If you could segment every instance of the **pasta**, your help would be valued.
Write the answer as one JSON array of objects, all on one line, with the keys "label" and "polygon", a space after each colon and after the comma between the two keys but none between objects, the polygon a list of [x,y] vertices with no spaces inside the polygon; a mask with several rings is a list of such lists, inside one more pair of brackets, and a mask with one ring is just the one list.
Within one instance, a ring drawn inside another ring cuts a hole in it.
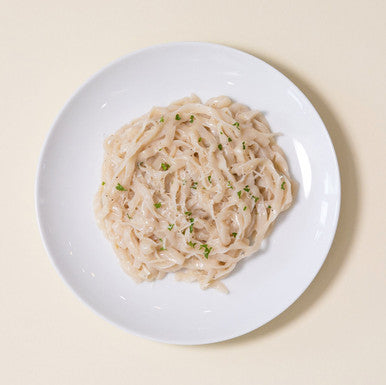
[{"label": "pasta", "polygon": [[280,213],[290,207],[293,200],[293,185],[284,154],[275,141],[274,136],[262,114],[223,96],[215,97],[202,104],[196,94],[177,101],[166,107],[154,107],[148,113],[126,125],[105,140],[104,147],[105,153],[102,171],[102,183],[94,201],[94,209],[97,222],[112,245],[124,270],[138,282],[161,279],[168,273],[175,272],[177,280],[198,281],[202,289],[214,287],[226,292],[228,288],[220,281],[230,274],[240,260],[257,251],[272,224]]}]

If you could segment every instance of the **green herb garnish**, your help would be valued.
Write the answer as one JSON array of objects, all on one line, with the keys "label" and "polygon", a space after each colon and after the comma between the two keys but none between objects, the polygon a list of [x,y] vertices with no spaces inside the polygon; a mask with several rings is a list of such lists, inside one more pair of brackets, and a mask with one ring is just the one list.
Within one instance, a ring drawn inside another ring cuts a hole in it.
[{"label": "green herb garnish", "polygon": [[154,204],[155,208],[160,208],[161,207],[161,203],[159,202]]},{"label": "green herb garnish", "polygon": [[219,150],[222,150],[223,146],[222,148],[222,144],[219,144],[218,147]]},{"label": "green herb garnish", "polygon": [[176,120],[181,120],[181,116],[178,114],[176,114],[175,119]]},{"label": "green herb garnish", "polygon": [[190,117],[190,123],[193,123],[194,119],[194,117],[192,114]]},{"label": "green herb garnish", "polygon": [[186,210],[185,215],[190,216],[192,213],[188,211],[187,212]]},{"label": "green herb garnish", "polygon": [[105,185],[105,183],[106,182],[102,181],[102,185]]},{"label": "green herb garnish", "polygon": [[169,224],[168,229],[170,231],[173,229],[174,225],[175,224]]},{"label": "green herb garnish", "polygon": [[239,122],[235,122],[234,124],[233,122],[233,126],[236,126],[239,130]]},{"label": "green herb garnish", "polygon": [[238,197],[241,198],[242,191],[241,190],[237,192]]},{"label": "green herb garnish", "polygon": [[237,235],[237,234],[238,233],[234,232],[231,234],[235,239]]},{"label": "green herb garnish", "polygon": [[228,138],[228,142],[231,142],[232,140],[229,136]]},{"label": "green herb garnish", "polygon": [[284,180],[281,185],[281,189],[284,190],[285,190],[285,187],[284,186],[286,183]]},{"label": "green herb garnish", "polygon": [[119,182],[116,187],[117,190],[122,191],[127,191]]},{"label": "green herb garnish", "polygon": [[246,149],[245,142],[245,141],[242,142],[243,148],[244,151]]},{"label": "green herb garnish", "polygon": [[211,182],[211,176],[208,176],[208,180],[210,184]]},{"label": "green herb garnish", "polygon": [[272,206],[268,205],[268,208],[271,209],[271,207]]},{"label": "green herb garnish", "polygon": [[132,218],[128,213],[127,215],[128,219],[132,219]]},{"label": "green herb garnish", "polygon": [[198,142],[201,142],[202,140],[202,138],[200,136],[198,139]]},{"label": "green herb garnish", "polygon": [[258,199],[259,201],[259,197],[254,197],[256,196],[252,195],[251,198],[252,199],[256,200],[255,201],[256,203]]},{"label": "green herb garnish", "polygon": [[247,207],[246,205],[243,209],[244,212],[247,208]]},{"label": "green herb garnish", "polygon": [[160,119],[160,122],[164,122],[164,117],[163,115]]},{"label": "green herb garnish", "polygon": [[211,252],[212,248],[211,246],[209,249],[207,244],[202,244],[200,247],[201,250],[203,247],[204,251],[204,256],[207,260],[210,252]]},{"label": "green herb garnish", "polygon": [[168,250],[164,247],[162,247],[161,246],[160,251]]},{"label": "green herb garnish", "polygon": [[233,189],[233,186],[232,186],[230,181],[228,181],[227,186],[228,188]]},{"label": "green herb garnish", "polygon": [[166,163],[161,163],[161,168],[165,171],[167,171],[170,167],[170,165]]},{"label": "green herb garnish", "polygon": [[195,245],[198,243],[194,243],[191,241],[189,241],[188,244],[190,246],[193,248],[195,248]]},{"label": "green herb garnish", "polygon": [[198,182],[193,182],[191,186],[192,189],[197,189]]},{"label": "green herb garnish", "polygon": [[249,192],[250,190],[249,186],[247,184],[244,189],[244,191]]},{"label": "green herb garnish", "polygon": [[190,227],[189,225],[189,230],[191,234],[193,232],[194,218],[190,218],[189,220],[191,223]]}]

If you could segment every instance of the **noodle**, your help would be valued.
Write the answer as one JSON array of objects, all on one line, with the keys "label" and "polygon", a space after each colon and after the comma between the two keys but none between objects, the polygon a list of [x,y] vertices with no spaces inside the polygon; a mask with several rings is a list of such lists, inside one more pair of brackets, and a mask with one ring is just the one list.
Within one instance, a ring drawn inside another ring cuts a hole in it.
[{"label": "noodle", "polygon": [[126,125],[105,140],[105,154],[102,172],[102,184],[95,198],[94,209],[98,224],[107,238],[111,242],[124,270],[138,282],[162,279],[168,272],[176,272],[176,279],[199,282],[201,288],[215,287],[224,291],[228,290],[220,280],[229,275],[239,261],[257,251],[270,226],[281,212],[287,209],[293,201],[293,188],[286,160],[262,114],[238,103],[234,103],[226,96],[215,97],[203,105],[197,96],[193,95],[173,103],[167,107],[153,107],[150,112]]}]

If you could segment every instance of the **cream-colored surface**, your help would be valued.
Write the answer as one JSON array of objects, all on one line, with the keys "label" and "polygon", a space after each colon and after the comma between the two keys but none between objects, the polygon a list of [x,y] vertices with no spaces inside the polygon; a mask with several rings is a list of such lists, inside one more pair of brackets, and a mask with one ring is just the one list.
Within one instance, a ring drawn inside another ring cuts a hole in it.
[{"label": "cream-colored surface", "polygon": [[[1,183],[0,266],[0,384],[93,384],[216,384],[384,384],[386,380],[386,275],[385,208],[386,180],[385,164],[386,128],[385,104],[386,74],[385,28],[386,3],[382,1],[315,0],[287,1],[203,1],[168,0],[164,1],[0,1],[0,179]],[[322,116],[336,148],[342,176],[342,211],[337,234],[331,251],[320,273],[305,294],[289,309],[270,323],[250,334],[225,343],[193,347],[171,346],[138,338],[118,329],[97,316],[79,301],[61,280],[50,263],[39,236],[34,209],[34,180],[39,152],[53,119],[76,88],[98,69],[116,58],[141,47],[175,40],[202,40],[226,44],[255,54],[281,70],[305,92]]]}]

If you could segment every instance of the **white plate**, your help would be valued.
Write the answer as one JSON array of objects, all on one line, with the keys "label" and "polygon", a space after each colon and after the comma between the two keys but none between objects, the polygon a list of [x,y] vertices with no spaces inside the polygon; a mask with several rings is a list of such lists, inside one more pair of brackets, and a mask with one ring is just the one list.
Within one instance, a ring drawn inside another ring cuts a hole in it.
[{"label": "white plate", "polygon": [[[225,340],[241,335],[259,327],[280,314],[298,298],[312,281],[326,258],[335,233],[340,208],[340,182],[338,166],[333,146],[323,123],[312,105],[300,90],[279,72],[261,60],[240,51],[228,47],[206,43],[174,43],[144,49],[128,55],[109,65],[86,82],[73,96],[62,110],[51,129],[41,154],[36,187],[36,204],[41,232],[47,251],[61,276],[81,299],[103,317],[134,334],[160,341],[177,344],[203,344]],[[288,212],[281,216],[263,250],[242,262],[225,282],[230,291],[227,296],[213,289],[201,291],[197,284],[175,282],[173,275],[154,283],[135,284],[121,269],[111,247],[95,224],[92,208],[93,197],[99,186],[103,152],[102,145],[104,138],[132,119],[145,113],[154,105],[164,105],[194,92],[204,100],[217,95],[228,95],[237,101],[264,112],[273,130],[284,134],[277,139],[288,157],[291,173],[300,185],[295,205]]]}]

